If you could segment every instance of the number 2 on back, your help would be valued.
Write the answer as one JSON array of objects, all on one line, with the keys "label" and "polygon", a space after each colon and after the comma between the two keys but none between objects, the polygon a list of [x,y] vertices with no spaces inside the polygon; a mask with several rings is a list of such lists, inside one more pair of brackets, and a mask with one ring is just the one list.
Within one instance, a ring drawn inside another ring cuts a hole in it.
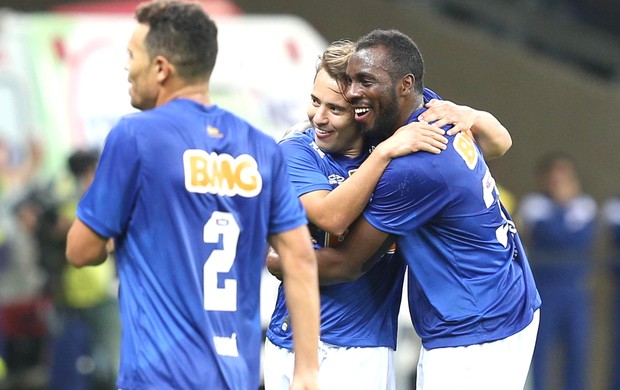
[{"label": "number 2 on back", "polygon": [[222,287],[218,287],[218,274],[230,272],[235,259],[237,246],[240,230],[236,220],[231,213],[215,211],[204,226],[203,231],[203,239],[205,243],[216,243],[220,242],[220,234],[222,238],[222,249],[215,249],[208,258],[204,264],[203,269],[203,276],[204,280],[203,289],[204,299],[203,301],[205,310],[216,311],[237,311],[237,280],[233,279],[225,279]]}]

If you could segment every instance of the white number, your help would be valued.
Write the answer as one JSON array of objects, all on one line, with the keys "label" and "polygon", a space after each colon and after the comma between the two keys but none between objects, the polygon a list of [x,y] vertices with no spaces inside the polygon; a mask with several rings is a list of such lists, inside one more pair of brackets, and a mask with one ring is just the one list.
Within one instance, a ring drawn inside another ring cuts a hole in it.
[{"label": "white number", "polygon": [[[496,183],[489,170],[487,170],[482,181],[483,191],[483,198],[487,208],[491,206],[495,200],[495,194],[499,195],[499,191],[496,185]],[[503,225],[496,229],[496,239],[506,248],[508,244],[508,232],[516,233],[516,228],[513,222],[509,220],[500,207],[501,216],[504,221]]]},{"label": "white number", "polygon": [[214,250],[206,261],[203,267],[203,271],[204,285],[203,289],[204,297],[204,309],[214,311],[237,311],[237,280],[233,279],[224,279],[224,287],[218,288],[218,274],[230,272],[236,256],[237,244],[240,231],[239,227],[234,217],[231,213],[215,211],[205,225],[203,231],[203,239],[205,243],[219,243],[221,234],[222,248]]}]

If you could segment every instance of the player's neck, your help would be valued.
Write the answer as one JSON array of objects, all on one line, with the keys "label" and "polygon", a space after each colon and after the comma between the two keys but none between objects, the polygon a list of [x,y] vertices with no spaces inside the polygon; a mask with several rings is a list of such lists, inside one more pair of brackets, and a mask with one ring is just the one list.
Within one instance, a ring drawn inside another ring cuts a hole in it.
[{"label": "player's neck", "polygon": [[[407,109],[401,110],[403,114],[399,119],[399,127],[404,125],[408,123],[408,121],[412,114],[424,106],[424,100],[422,95],[419,95],[410,100],[405,102]],[[395,132],[398,129],[394,129]]]},{"label": "player's neck", "polygon": [[351,146],[345,150],[340,153],[342,155],[351,159],[359,157],[362,153],[364,145],[364,141],[363,137],[359,137],[358,139],[351,143]]},{"label": "player's neck", "polygon": [[172,100],[182,98],[192,100],[204,105],[211,105],[208,82],[203,84],[196,84],[181,86],[168,92],[164,89],[158,100],[159,106]]}]

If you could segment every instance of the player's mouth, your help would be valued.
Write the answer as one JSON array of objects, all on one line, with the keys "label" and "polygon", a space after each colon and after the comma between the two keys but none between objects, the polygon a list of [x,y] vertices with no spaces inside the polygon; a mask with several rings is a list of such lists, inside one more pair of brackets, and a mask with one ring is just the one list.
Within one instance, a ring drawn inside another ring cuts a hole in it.
[{"label": "player's mouth", "polygon": [[329,131],[316,127],[315,128],[315,133],[318,138],[325,138],[329,136],[335,132],[333,131]]},{"label": "player's mouth", "polygon": [[370,111],[370,108],[368,107],[359,107],[354,109],[355,115],[355,119],[359,121],[363,121],[368,115]]}]

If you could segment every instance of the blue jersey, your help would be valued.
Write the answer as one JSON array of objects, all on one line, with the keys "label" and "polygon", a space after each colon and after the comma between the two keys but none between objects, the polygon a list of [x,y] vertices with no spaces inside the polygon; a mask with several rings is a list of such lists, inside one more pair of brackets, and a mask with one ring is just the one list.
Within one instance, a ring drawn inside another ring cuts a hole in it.
[{"label": "blue jersey", "polygon": [[266,236],[307,224],[304,211],[292,188],[282,154],[274,140],[234,115],[215,106],[207,107],[187,99],[178,99],[160,107],[124,117],[108,135],[93,184],[79,205],[77,217],[101,236],[115,238],[117,263],[120,281],[120,304],[123,329],[118,387],[125,389],[139,388],[176,389],[258,389],[260,377],[261,326],[259,316],[259,288],[267,247]]},{"label": "blue jersey", "polygon": [[[347,347],[396,347],[397,322],[402,294],[402,282],[405,270],[404,262],[400,258],[387,253],[378,263],[359,279],[353,282],[320,287],[321,311],[321,340],[332,345]],[[302,133],[293,133],[280,144],[286,159],[293,184],[299,196],[309,192],[320,190],[331,191],[354,172],[368,155],[366,153],[354,159],[334,154],[327,154],[321,151],[314,142],[315,134],[313,129],[309,129]],[[292,349],[292,336],[283,288],[280,284],[274,312],[267,331],[267,336],[272,343],[284,348]],[[329,235],[311,226],[311,231],[318,245],[337,244],[338,236],[330,239]]]},{"label": "blue jersey", "polygon": [[521,218],[528,231],[529,243],[528,250],[534,272],[537,276],[572,289],[593,269],[594,261],[592,254],[597,237],[597,204],[591,196],[583,194],[574,198],[565,204],[560,204],[545,194],[539,193],[533,193],[524,197],[519,210]]},{"label": "blue jersey", "polygon": [[[498,340],[516,333],[526,327],[532,320],[534,311],[540,306],[540,299],[519,237],[509,216],[499,202],[499,196],[493,179],[478,147],[465,132],[449,137],[448,149],[437,155],[426,153],[417,153],[393,160],[384,173],[364,214],[365,218],[378,229],[397,236],[397,247],[409,265],[409,307],[414,326],[426,349],[471,345]],[[413,114],[409,121],[414,121],[426,109],[422,108]]]}]

